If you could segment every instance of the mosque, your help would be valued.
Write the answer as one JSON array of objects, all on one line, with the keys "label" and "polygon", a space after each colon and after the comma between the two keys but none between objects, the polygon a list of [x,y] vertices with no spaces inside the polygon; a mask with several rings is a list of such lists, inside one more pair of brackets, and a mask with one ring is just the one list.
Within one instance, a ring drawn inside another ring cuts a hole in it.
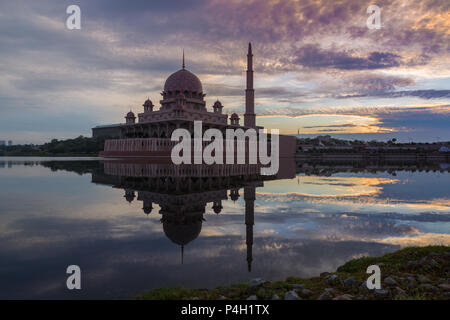
[{"label": "mosque", "polygon": [[[203,132],[211,128],[219,129],[225,136],[225,130],[229,128],[246,130],[251,128],[258,129],[263,127],[256,127],[255,101],[255,94],[253,83],[254,78],[252,44],[248,44],[245,98],[245,111],[243,125],[238,114],[234,113],[229,117],[223,111],[224,106],[218,100],[214,103],[209,111],[206,106],[205,95],[201,81],[195,74],[186,69],[183,52],[182,68],[168,77],[161,93],[160,107],[157,111],[152,101],[148,99],[143,103],[143,112],[136,115],[131,111],[126,114],[125,123],[99,126],[92,129],[93,137],[111,137],[105,141],[104,151],[99,154],[104,157],[137,157],[170,156],[170,150],[179,142],[171,141],[172,132],[179,128],[187,129],[193,136],[194,121],[202,121],[202,128]],[[280,135],[280,156],[294,156],[296,145],[295,137]]]},{"label": "mosque", "polygon": [[261,176],[260,171],[261,164],[204,165],[184,164],[176,165],[167,160],[157,163],[143,159],[111,159],[102,161],[104,170],[92,170],[92,183],[107,185],[124,191],[124,201],[131,203],[137,201],[142,203],[142,210],[145,215],[155,214],[155,203],[158,207],[164,235],[179,247],[181,252],[181,263],[183,263],[185,247],[199,237],[205,220],[204,216],[208,210],[219,215],[223,209],[223,202],[228,200],[236,201],[242,197],[245,203],[244,213],[246,256],[248,271],[251,271],[253,258],[253,234],[256,193],[256,189],[264,186],[265,181],[284,179],[292,179],[296,175],[295,162],[291,159],[282,159],[281,170],[274,176]]}]

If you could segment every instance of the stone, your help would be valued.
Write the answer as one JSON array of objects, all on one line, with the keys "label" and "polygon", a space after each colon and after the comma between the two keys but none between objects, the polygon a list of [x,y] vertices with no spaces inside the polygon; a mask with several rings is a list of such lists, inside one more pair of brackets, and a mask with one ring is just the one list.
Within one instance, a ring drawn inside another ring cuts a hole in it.
[{"label": "stone", "polygon": [[432,266],[436,266],[439,264],[433,259],[432,258],[429,262],[430,265]]},{"label": "stone", "polygon": [[387,277],[384,279],[384,283],[390,286],[393,286],[397,284],[397,282],[391,277]]},{"label": "stone", "polygon": [[324,278],[329,276],[332,274],[328,272],[322,272],[321,274],[320,272],[320,277]]},{"label": "stone", "polygon": [[227,298],[226,297],[222,295],[222,296],[219,297],[219,300],[227,300]]},{"label": "stone", "polygon": [[308,298],[309,297],[313,295],[313,292],[311,290],[304,288],[306,289],[302,289],[300,293],[302,297]]},{"label": "stone", "polygon": [[350,287],[354,286],[355,284],[356,286],[356,280],[352,277],[350,277],[345,280],[344,281],[344,285]]},{"label": "stone", "polygon": [[285,300],[299,300],[299,298],[296,292],[292,290],[285,293],[284,301]]},{"label": "stone", "polygon": [[439,284],[438,287],[445,291],[450,291],[450,284],[446,283],[442,283],[444,284]]},{"label": "stone", "polygon": [[440,290],[436,287],[430,284],[426,283],[422,284],[421,284],[419,288],[429,291],[431,291],[436,292]]},{"label": "stone", "polygon": [[378,295],[383,296],[387,296],[389,294],[387,290],[383,289],[375,289],[375,293]]},{"label": "stone", "polygon": [[408,282],[413,283],[417,282],[416,281],[414,277],[410,276],[407,278]]},{"label": "stone", "polygon": [[302,284],[292,284],[292,288],[295,290],[301,289],[305,286]]},{"label": "stone", "polygon": [[338,296],[333,299],[334,300],[353,300],[353,296],[349,294],[344,294],[339,296]]},{"label": "stone", "polygon": [[332,298],[330,291],[331,290],[326,290],[316,299],[319,300],[331,300]]},{"label": "stone", "polygon": [[398,287],[395,287],[394,291],[396,295],[406,295],[405,289],[404,291],[402,288],[401,288],[397,286]]},{"label": "stone", "polygon": [[418,279],[419,282],[422,283],[428,283],[431,281],[425,276],[419,276]]},{"label": "stone", "polygon": [[199,300],[199,297],[192,297],[191,300]]},{"label": "stone", "polygon": [[339,281],[339,277],[336,275],[332,275],[327,279],[327,283],[330,284],[332,284],[337,282]]},{"label": "stone", "polygon": [[430,256],[437,257],[440,255],[436,252],[432,252],[431,254],[430,252]]},{"label": "stone", "polygon": [[281,298],[276,294],[275,293],[272,297],[272,300],[278,300]]},{"label": "stone", "polygon": [[409,289],[413,289],[417,287],[417,284],[414,282],[412,282],[408,284],[407,287]]},{"label": "stone", "polygon": [[265,280],[261,278],[257,278],[250,280],[249,285],[248,283],[249,288],[254,288],[259,286],[265,283]]},{"label": "stone", "polygon": [[248,297],[247,300],[257,300],[257,296],[256,295],[252,295]]},{"label": "stone", "polygon": [[360,287],[364,290],[370,290],[367,286],[367,281],[363,281]]},{"label": "stone", "polygon": [[418,265],[417,261],[408,261],[406,266],[409,267],[416,267]]}]

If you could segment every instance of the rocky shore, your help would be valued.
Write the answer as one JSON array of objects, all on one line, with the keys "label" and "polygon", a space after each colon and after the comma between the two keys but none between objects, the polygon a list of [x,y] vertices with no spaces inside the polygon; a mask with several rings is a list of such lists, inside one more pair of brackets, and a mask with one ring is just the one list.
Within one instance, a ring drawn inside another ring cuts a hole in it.
[{"label": "rocky shore", "polygon": [[[283,281],[266,281],[262,279],[253,279],[248,283],[223,286],[211,289],[165,288],[154,289],[135,298],[140,299],[157,299],[161,300],[170,299],[197,300],[209,299],[268,300],[368,300],[450,300],[450,247],[444,246],[428,246],[407,248],[379,257],[365,257],[352,260],[339,267],[335,272],[324,272],[317,277],[305,278],[290,277]],[[381,289],[375,289],[369,290],[366,285],[366,280],[371,275],[366,273],[367,267],[371,265],[379,265],[381,272]]]}]

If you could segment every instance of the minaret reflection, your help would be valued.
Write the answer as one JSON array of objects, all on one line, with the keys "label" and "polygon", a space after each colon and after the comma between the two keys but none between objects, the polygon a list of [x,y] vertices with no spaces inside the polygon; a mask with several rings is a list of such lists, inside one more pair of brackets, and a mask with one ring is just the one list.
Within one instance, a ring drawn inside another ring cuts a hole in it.
[{"label": "minaret reflection", "polygon": [[252,269],[253,255],[253,237],[254,215],[256,187],[262,187],[265,180],[273,180],[279,178],[275,176],[260,176],[260,165],[178,165],[163,163],[151,163],[144,161],[137,161],[126,160],[114,161],[103,161],[104,171],[93,171],[92,182],[109,185],[115,188],[119,188],[125,191],[125,198],[130,204],[136,199],[143,202],[142,210],[147,215],[152,214],[153,205],[157,204],[160,208],[159,212],[164,234],[174,243],[180,247],[182,265],[185,261],[184,256],[186,246],[196,239],[200,235],[204,221],[206,221],[204,217],[208,203],[212,203],[211,209],[216,214],[222,213],[224,200],[238,201],[240,197],[239,191],[243,188],[245,205],[246,245],[246,257],[249,273]]},{"label": "minaret reflection", "polygon": [[251,272],[252,262],[253,233],[254,219],[254,212],[255,190],[255,186],[246,186],[244,188],[245,210],[245,215],[246,235],[247,257],[248,271]]}]

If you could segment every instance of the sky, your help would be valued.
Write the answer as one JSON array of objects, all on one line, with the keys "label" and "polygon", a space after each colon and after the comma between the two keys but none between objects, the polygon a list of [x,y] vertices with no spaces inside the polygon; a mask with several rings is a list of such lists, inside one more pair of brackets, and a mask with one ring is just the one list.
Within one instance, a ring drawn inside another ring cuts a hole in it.
[{"label": "sky", "polygon": [[[54,138],[60,139],[91,135],[91,128],[97,125],[124,122],[124,116],[131,108],[135,113],[143,111],[142,103],[149,97],[158,107],[165,80],[172,73],[180,69],[182,50],[186,55],[186,68],[197,75],[203,83],[208,109],[219,98],[226,113],[244,114],[246,55],[248,41],[253,43],[257,124],[270,129],[280,129],[281,133],[309,136],[329,134],[334,137],[347,139],[417,141],[450,141],[450,2],[446,0],[340,1],[296,0],[188,0],[120,1],[116,0],[76,1],[0,1],[0,140],[11,140],[15,143],[41,143]],[[81,30],[70,30],[66,27],[67,7],[74,4],[81,8]],[[366,10],[370,4],[377,4],[381,10],[381,29],[368,29],[366,22],[370,15]]]}]

